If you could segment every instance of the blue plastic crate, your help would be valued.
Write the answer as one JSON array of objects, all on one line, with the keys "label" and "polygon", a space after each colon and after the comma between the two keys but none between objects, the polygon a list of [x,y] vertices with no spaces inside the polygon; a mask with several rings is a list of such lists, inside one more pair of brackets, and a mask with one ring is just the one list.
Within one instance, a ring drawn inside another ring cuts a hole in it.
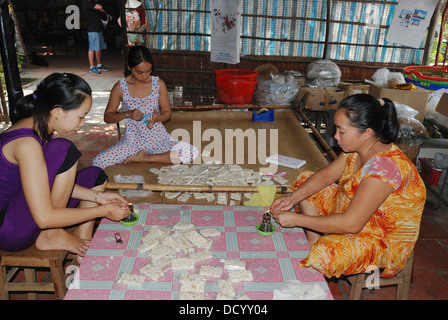
[{"label": "blue plastic crate", "polygon": [[253,110],[252,121],[270,121],[270,122],[274,121],[274,110],[272,109],[266,109],[266,111],[262,109],[260,113],[259,112],[258,114],[256,109]]}]

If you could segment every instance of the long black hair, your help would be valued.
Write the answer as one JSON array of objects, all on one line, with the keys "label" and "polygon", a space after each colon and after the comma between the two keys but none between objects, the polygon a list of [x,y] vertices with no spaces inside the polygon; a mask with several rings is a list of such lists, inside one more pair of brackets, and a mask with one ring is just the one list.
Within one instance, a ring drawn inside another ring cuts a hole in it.
[{"label": "long black hair", "polygon": [[147,62],[154,66],[153,59],[151,54],[148,48],[140,45],[138,46],[134,46],[129,50],[128,55],[128,64],[129,68],[132,68],[138,65],[143,62]]},{"label": "long black hair", "polygon": [[386,98],[378,99],[368,94],[356,94],[343,99],[337,109],[345,109],[347,117],[352,125],[357,128],[362,132],[369,128],[371,128],[382,143],[387,144],[393,142],[397,139],[399,131],[399,123],[397,117],[396,109],[394,104],[391,100]]},{"label": "long black hair", "polygon": [[30,101],[34,101],[32,109],[32,115],[34,120],[35,128],[39,135],[43,140],[48,141],[50,135],[48,131],[48,121],[50,117],[50,111],[56,107],[60,107],[65,111],[78,108],[84,101],[87,97],[91,97],[92,91],[88,83],[83,79],[75,74],[67,73],[53,73],[42,80],[33,94],[24,97],[22,103],[27,105],[20,106],[21,111],[25,116],[20,116],[23,118],[29,114]]}]

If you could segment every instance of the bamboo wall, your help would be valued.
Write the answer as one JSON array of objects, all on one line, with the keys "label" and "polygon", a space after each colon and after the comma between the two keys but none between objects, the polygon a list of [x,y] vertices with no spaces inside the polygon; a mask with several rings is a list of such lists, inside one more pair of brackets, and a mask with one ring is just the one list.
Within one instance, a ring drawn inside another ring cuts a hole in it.
[{"label": "bamboo wall", "polygon": [[[159,75],[166,83],[169,90],[176,86],[182,86],[184,89],[184,94],[185,100],[191,101],[195,104],[209,104],[214,102],[216,89],[214,69],[235,69],[254,70],[261,65],[269,63],[275,66],[279,72],[292,70],[301,72],[305,75],[308,64],[316,59],[309,59],[285,57],[251,56],[241,57],[241,63],[231,66],[227,64],[210,62],[210,54],[202,52],[172,51],[152,51],[154,62],[154,74]],[[380,68],[387,67],[392,71],[401,70],[403,66],[394,64],[354,63],[350,63],[346,61],[334,61],[340,68],[342,75],[341,80],[362,81],[365,79],[371,79],[376,70]]]}]

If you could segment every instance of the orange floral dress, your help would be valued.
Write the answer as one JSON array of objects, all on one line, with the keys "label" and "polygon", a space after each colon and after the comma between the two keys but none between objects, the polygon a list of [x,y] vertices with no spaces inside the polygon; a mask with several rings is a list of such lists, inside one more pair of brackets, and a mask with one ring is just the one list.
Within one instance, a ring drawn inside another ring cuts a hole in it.
[{"label": "orange floral dress", "polygon": [[[315,206],[321,215],[326,215],[345,212],[362,180],[368,178],[376,178],[386,182],[392,186],[394,190],[386,200],[373,215],[361,231],[356,234],[331,234],[322,236],[310,249],[309,255],[303,260],[299,262],[299,266],[312,267],[328,277],[354,274],[366,272],[369,266],[377,266],[384,269],[381,276],[386,277],[392,277],[404,268],[407,260],[413,249],[418,237],[421,217],[426,199],[426,188],[415,167],[396,145],[392,144],[391,148],[385,152],[378,153],[356,172],[353,172],[353,167],[358,154],[354,153],[346,154],[346,164],[342,175],[338,182],[325,188],[307,199]],[[314,172],[306,171],[298,176],[293,186],[293,190],[297,189]]]}]

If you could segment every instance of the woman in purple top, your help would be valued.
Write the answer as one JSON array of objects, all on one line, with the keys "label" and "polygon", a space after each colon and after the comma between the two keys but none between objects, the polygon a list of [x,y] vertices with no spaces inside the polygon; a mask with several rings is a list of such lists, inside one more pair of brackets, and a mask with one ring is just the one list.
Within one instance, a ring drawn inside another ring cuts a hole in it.
[{"label": "woman in purple top", "polygon": [[[22,119],[0,134],[0,249],[10,251],[20,251],[35,244],[38,249],[45,250],[61,249],[70,251],[82,257],[87,249],[91,239],[95,218],[104,217],[117,221],[127,216],[130,212],[125,199],[116,193],[103,193],[108,176],[98,167],[90,167],[77,172],[77,163],[81,154],[71,142],[64,138],[53,138],[53,133],[57,132],[62,137],[74,134],[85,122],[85,117],[92,105],[91,88],[83,79],[73,74],[54,73],[43,80],[32,95],[26,96],[19,100],[17,108],[21,114]],[[78,225],[74,234],[68,233],[63,227]]]}]

